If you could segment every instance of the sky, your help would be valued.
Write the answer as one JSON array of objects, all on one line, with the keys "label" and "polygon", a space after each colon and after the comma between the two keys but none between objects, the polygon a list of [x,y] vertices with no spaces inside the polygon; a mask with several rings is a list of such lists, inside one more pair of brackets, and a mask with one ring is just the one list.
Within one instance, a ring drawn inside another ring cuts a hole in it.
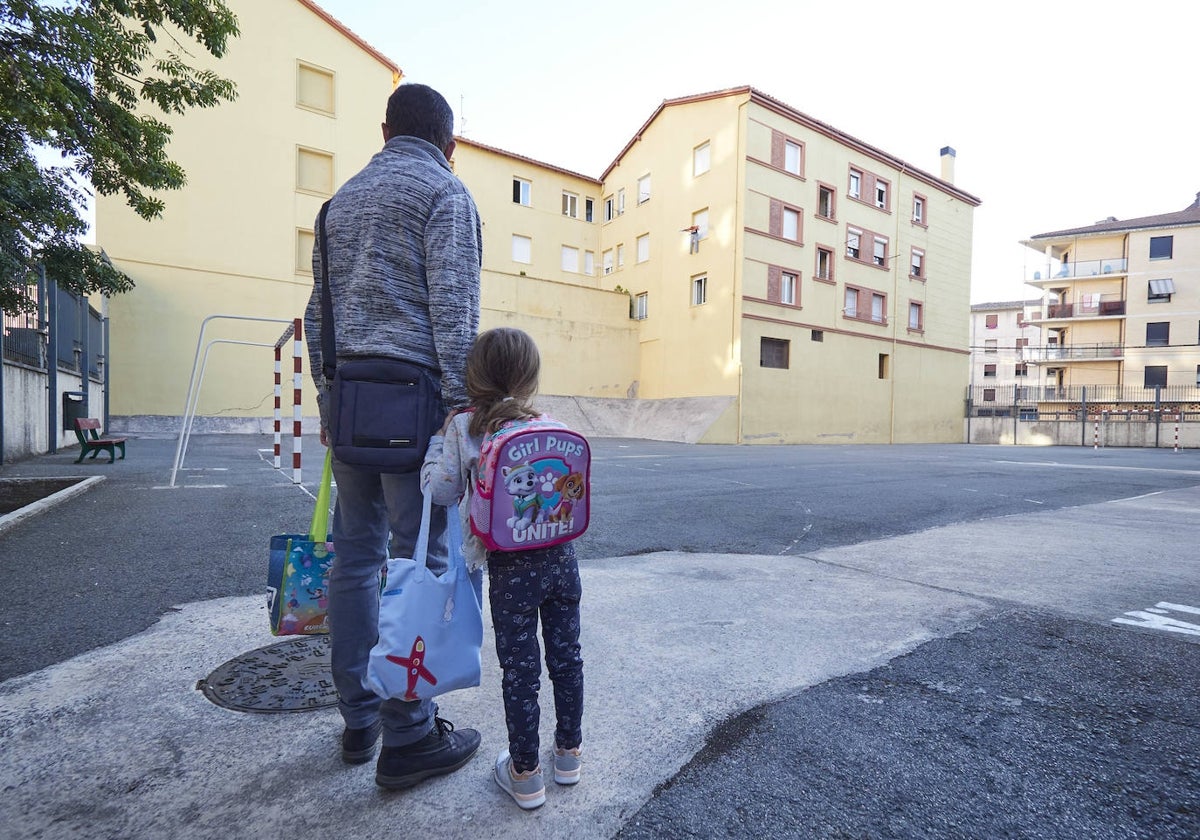
[{"label": "sky", "polygon": [[455,109],[458,134],[597,178],[663,100],[747,84],[936,176],[940,173],[939,149],[956,149],[955,185],[983,200],[975,212],[971,303],[1034,298],[1041,293],[1023,283],[1044,260],[1018,242],[1035,234],[1090,224],[1111,215],[1123,219],[1183,210],[1200,193],[1200,110],[1196,105],[1197,6],[1184,0],[1107,3],[1048,0],[981,4],[935,0],[836,2],[744,0],[729,5],[663,0],[617,0],[578,4],[553,0],[463,0],[446,4],[366,0],[318,0],[321,6],[402,67],[406,81],[428,84],[441,92]]}]

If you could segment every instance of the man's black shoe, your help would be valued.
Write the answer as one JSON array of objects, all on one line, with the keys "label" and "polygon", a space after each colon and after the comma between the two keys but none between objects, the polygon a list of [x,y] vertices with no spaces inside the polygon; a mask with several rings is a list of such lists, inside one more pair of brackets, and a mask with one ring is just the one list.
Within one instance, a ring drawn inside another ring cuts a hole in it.
[{"label": "man's black shoe", "polygon": [[361,764],[367,762],[373,756],[376,743],[381,732],[381,722],[377,721],[368,727],[355,729],[345,728],[342,735],[342,755],[343,761],[349,764]]},{"label": "man's black shoe", "polygon": [[409,788],[427,778],[450,773],[465,765],[478,750],[481,738],[479,732],[471,729],[456,731],[451,723],[435,716],[435,725],[428,735],[415,743],[401,747],[383,746],[377,764],[376,782],[379,786],[392,789]]}]

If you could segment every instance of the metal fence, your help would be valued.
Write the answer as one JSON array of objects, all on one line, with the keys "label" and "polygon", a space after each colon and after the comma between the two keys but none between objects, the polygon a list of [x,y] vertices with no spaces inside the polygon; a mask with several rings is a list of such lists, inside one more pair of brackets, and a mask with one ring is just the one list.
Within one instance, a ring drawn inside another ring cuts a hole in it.
[{"label": "metal fence", "polygon": [[1028,420],[1036,420],[1042,417],[1063,415],[1098,414],[1105,412],[1168,412],[1173,414],[1200,411],[1200,386],[1182,385],[1152,387],[1091,385],[1062,387],[1048,386],[1017,386],[1000,387],[971,386],[966,389],[966,417],[1017,417]]},{"label": "metal fence", "polygon": [[[103,317],[83,297],[47,284],[31,272],[30,295],[37,303],[36,311],[15,313],[2,312],[4,359],[41,370],[47,369],[52,332],[57,349],[57,366],[61,370],[80,374],[86,360],[88,378],[99,381],[105,361]],[[51,330],[50,312],[53,312],[54,330]],[[49,296],[54,295],[53,307]]]}]

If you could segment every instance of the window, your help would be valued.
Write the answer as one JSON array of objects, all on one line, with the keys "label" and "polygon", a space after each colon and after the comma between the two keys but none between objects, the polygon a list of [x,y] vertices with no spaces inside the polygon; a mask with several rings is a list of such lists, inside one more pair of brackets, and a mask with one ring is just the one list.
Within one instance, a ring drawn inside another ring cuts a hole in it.
[{"label": "window", "polygon": [[780,302],[787,305],[795,305],[797,300],[798,280],[798,276],[794,273],[784,272],[781,274],[780,291]]},{"label": "window", "polygon": [[868,320],[875,323],[886,324],[886,295],[869,290],[848,286],[845,290],[844,305],[844,315],[848,318],[860,320]]},{"label": "window", "polygon": [[578,273],[579,267],[579,249],[574,247],[562,246],[561,253],[561,267],[564,272]]},{"label": "window", "polygon": [[800,241],[800,212],[794,209],[784,207],[783,211],[782,236],[787,239],[796,241]]},{"label": "window", "polygon": [[1155,280],[1150,280],[1148,286],[1148,302],[1154,303],[1159,302],[1170,302],[1175,290],[1172,279],[1157,279]]},{"label": "window", "polygon": [[889,378],[890,370],[890,358],[889,354],[878,354],[878,378],[884,380]]},{"label": "window", "polygon": [[889,210],[889,188],[890,186],[888,182],[877,178],[875,184],[875,206],[881,209]]},{"label": "window", "polygon": [[1146,366],[1144,370],[1144,388],[1167,387],[1167,366]]},{"label": "window", "polygon": [[818,246],[816,252],[816,279],[827,281],[833,281],[833,251],[827,248]]},{"label": "window", "polygon": [[514,262],[529,264],[531,263],[531,238],[524,236],[514,234],[512,237],[512,258]]},{"label": "window", "polygon": [[1151,260],[1164,259],[1171,259],[1173,254],[1173,236],[1150,237],[1150,250],[1149,257]]},{"label": "window", "polygon": [[585,199],[585,221],[590,223],[594,221],[594,208],[595,200],[589,197]]},{"label": "window", "polygon": [[852,229],[848,231],[846,246],[846,255],[851,258],[858,259],[861,251],[861,233]]},{"label": "window", "polygon": [[984,367],[983,377],[996,377],[997,373],[997,364],[985,364]]},{"label": "window", "polygon": [[703,239],[707,238],[709,229],[709,214],[707,209],[697,211],[692,214],[692,226],[697,227],[697,239]]},{"label": "window", "polygon": [[784,146],[784,165],[783,167],[786,171],[796,175],[802,175],[802,150],[800,144],[790,141],[785,141]]},{"label": "window", "polygon": [[1197,365],[1197,374],[1196,383],[1199,388],[1200,386],[1200,365]]},{"label": "window", "polygon": [[924,251],[914,248],[912,252],[910,264],[910,277],[924,279]]},{"label": "window", "polygon": [[1015,363],[1014,374],[1017,377],[1026,377],[1028,374],[1028,363]]},{"label": "window", "polygon": [[995,329],[998,325],[998,314],[987,314],[985,317],[985,327],[988,329]]},{"label": "window", "polygon": [[585,251],[584,266],[584,274],[588,276],[594,276],[594,251]]},{"label": "window", "polygon": [[927,201],[926,197],[919,194],[914,194],[912,212],[912,221],[916,224],[924,226],[925,222]]},{"label": "window", "polygon": [[613,253],[612,249],[608,249],[602,252],[602,271],[605,276],[612,274],[614,269],[613,257]]},{"label": "window", "polygon": [[637,237],[636,244],[637,261],[639,264],[648,261],[650,257],[650,238],[648,233]]},{"label": "window", "polygon": [[789,365],[789,350],[790,342],[786,340],[763,337],[760,341],[760,367],[787,369]]},{"label": "window", "polygon": [[1018,358],[1021,358],[1025,349],[1029,347],[1030,342],[1030,338],[1016,338],[1015,349],[1016,349]]},{"label": "window", "polygon": [[309,229],[298,228],[296,234],[295,272],[299,274],[312,274],[313,254],[315,243],[315,236],[313,230]]},{"label": "window", "polygon": [[299,61],[297,84],[297,106],[333,116],[335,110],[334,72]]},{"label": "window", "polygon": [[823,330],[811,330],[811,340],[815,342],[823,342],[824,338],[824,334]]},{"label": "window", "polygon": [[297,153],[296,189],[302,192],[313,193],[324,196],[332,195],[334,183],[334,158],[332,153],[298,146]]},{"label": "window", "polygon": [[638,320],[645,320],[648,316],[648,293],[643,292],[636,295],[633,302],[634,318]]},{"label": "window", "polygon": [[530,206],[531,202],[531,182],[520,178],[513,178],[512,184],[513,196],[513,202],[525,206]]},{"label": "window", "polygon": [[887,253],[888,249],[888,244],[887,240],[875,236],[873,247],[873,262],[876,266],[885,267],[888,259]]},{"label": "window", "polygon": [[985,339],[984,349],[985,355],[995,355],[998,351],[998,339]]},{"label": "window", "polygon": [[1159,346],[1169,346],[1169,322],[1151,322],[1146,324],[1146,347]]},{"label": "window", "polygon": [[996,388],[984,388],[983,391],[983,401],[988,402],[994,402],[996,398]]},{"label": "window", "polygon": [[909,309],[909,318],[908,329],[918,331],[923,330],[923,305],[918,302],[910,302]]},{"label": "window", "polygon": [[878,323],[883,323],[885,320],[885,313],[886,299],[884,295],[877,293],[872,293],[871,298],[871,320]]},{"label": "window", "polygon": [[637,180],[638,192],[637,203],[640,204],[644,203],[650,199],[651,191],[651,177],[648,173]]},{"label": "window", "polygon": [[854,198],[861,198],[862,180],[862,172],[852,168],[849,172],[848,195]]},{"label": "window", "polygon": [[817,215],[827,219],[835,219],[835,191],[832,187],[821,185],[818,188],[818,200]]},{"label": "window", "polygon": [[692,278],[691,285],[691,301],[692,305],[701,305],[706,303],[707,293],[707,275],[700,275]]},{"label": "window", "polygon": [[710,168],[710,144],[707,141],[693,150],[693,175],[698,176],[707,172]]},{"label": "window", "polygon": [[562,195],[562,211],[563,215],[572,218],[578,218],[578,203],[579,195],[564,191]]},{"label": "window", "polygon": [[613,197],[609,196],[604,199],[604,221],[607,222],[612,220],[615,215],[615,206]]},{"label": "window", "polygon": [[617,206],[616,211],[618,216],[623,215],[626,209],[625,190],[622,188],[617,190]]},{"label": "window", "polygon": [[625,252],[623,243],[619,243],[616,248],[617,266],[618,269],[624,268],[625,263]]}]

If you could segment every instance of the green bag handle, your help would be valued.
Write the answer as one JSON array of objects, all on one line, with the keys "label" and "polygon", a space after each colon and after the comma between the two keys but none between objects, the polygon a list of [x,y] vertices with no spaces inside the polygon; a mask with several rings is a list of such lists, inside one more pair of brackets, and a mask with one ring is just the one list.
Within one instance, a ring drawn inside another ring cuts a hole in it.
[{"label": "green bag handle", "polygon": [[309,534],[311,541],[315,543],[323,543],[327,541],[329,533],[328,526],[332,479],[332,448],[326,448],[326,453],[321,481],[316,499],[316,504]]}]

